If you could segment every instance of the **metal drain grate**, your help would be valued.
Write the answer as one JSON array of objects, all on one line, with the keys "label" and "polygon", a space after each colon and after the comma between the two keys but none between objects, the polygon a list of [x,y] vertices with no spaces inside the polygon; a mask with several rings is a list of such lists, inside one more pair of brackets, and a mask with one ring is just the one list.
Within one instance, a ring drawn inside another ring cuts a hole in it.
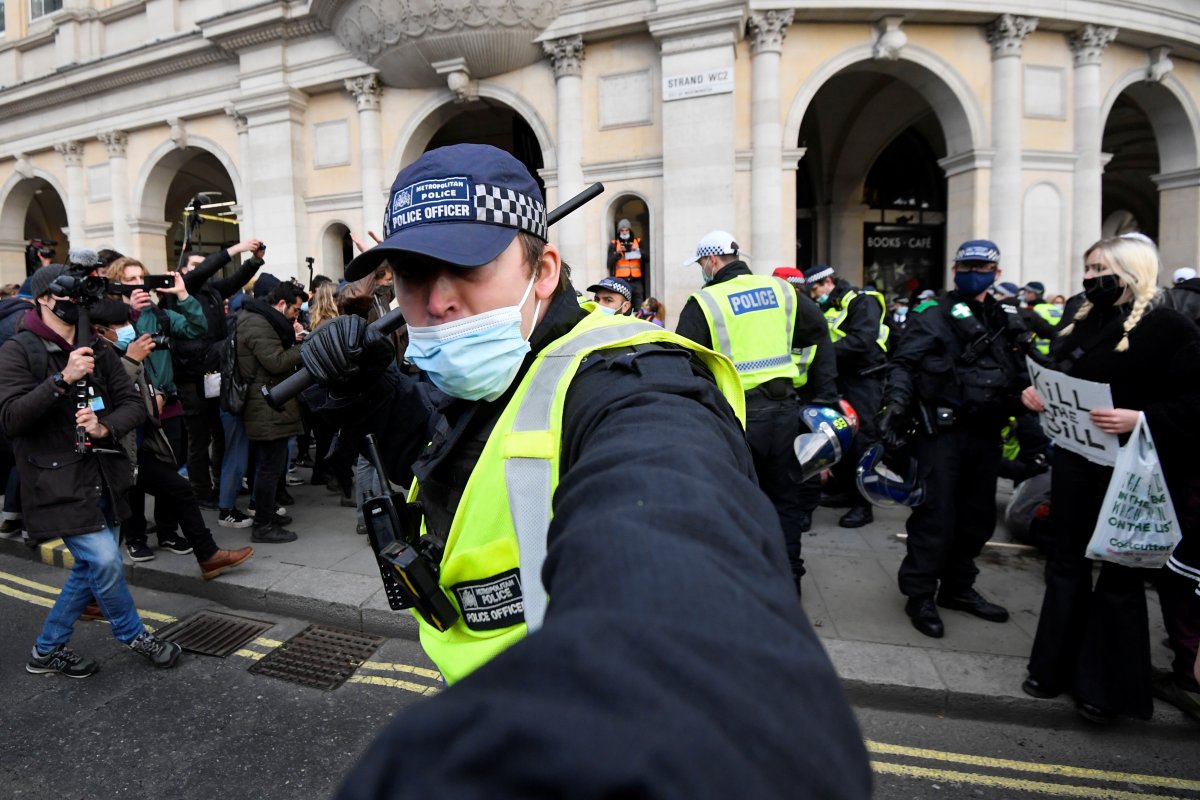
[{"label": "metal drain grate", "polygon": [[203,610],[156,631],[157,636],[179,644],[185,651],[224,658],[237,651],[240,647],[271,628],[275,623],[209,610]]},{"label": "metal drain grate", "polygon": [[323,690],[333,690],[347,680],[364,661],[372,655],[385,640],[381,637],[320,625],[311,625],[300,633],[260,659],[249,671]]}]

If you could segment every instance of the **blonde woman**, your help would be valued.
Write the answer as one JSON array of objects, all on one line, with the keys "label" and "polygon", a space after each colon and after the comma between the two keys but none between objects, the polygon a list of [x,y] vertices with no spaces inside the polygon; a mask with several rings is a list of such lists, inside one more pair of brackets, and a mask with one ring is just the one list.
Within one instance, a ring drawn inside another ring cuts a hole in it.
[{"label": "blonde woman", "polygon": [[326,282],[319,285],[315,291],[309,307],[309,315],[311,331],[315,332],[321,325],[338,315],[338,310],[335,298],[335,285],[331,282]]},{"label": "blonde woman", "polygon": [[[1052,367],[1074,377],[1109,384],[1115,408],[1090,411],[1091,422],[1104,431],[1126,437],[1144,412],[1157,447],[1170,491],[1183,520],[1185,508],[1179,507],[1196,475],[1194,451],[1200,444],[1200,329],[1174,310],[1153,306],[1160,266],[1156,247],[1144,240],[1116,238],[1099,241],[1085,253],[1083,286],[1085,301],[1051,346]],[[1143,581],[1157,576],[1195,598],[1196,583],[1173,573],[1156,574],[1105,562],[1093,587],[1093,563],[1083,556],[1113,470],[1058,447],[1053,454],[1050,523],[1056,543],[1045,572],[1047,585],[1024,691],[1042,699],[1067,691],[1074,695],[1080,715],[1096,723],[1109,722],[1119,713],[1146,719],[1152,714],[1149,632]],[[1195,603],[1166,621],[1173,641],[1186,649],[1187,630],[1196,631]],[[1176,674],[1196,688],[1190,672],[1196,655],[1193,637],[1190,660],[1177,649]],[[1032,412],[1044,411],[1043,401],[1032,386],[1022,393],[1022,401]]]}]

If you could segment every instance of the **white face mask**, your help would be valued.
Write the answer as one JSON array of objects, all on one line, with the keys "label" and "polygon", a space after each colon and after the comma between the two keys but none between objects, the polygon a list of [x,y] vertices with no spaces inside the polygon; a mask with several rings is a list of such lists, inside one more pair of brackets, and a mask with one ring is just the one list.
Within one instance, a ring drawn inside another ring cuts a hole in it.
[{"label": "white face mask", "polygon": [[[527,336],[523,335],[521,310],[537,279],[535,274],[517,304],[433,326],[408,326],[409,343],[405,354],[407,359],[426,373],[437,388],[453,397],[469,400],[495,400],[509,388],[530,348]],[[537,300],[534,312],[534,327],[540,310],[541,300]]]}]

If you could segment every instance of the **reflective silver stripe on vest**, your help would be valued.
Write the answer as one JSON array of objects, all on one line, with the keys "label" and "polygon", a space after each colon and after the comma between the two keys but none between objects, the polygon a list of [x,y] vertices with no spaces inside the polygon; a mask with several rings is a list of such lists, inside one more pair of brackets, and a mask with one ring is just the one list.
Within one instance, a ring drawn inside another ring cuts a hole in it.
[{"label": "reflective silver stripe on vest", "polygon": [[794,309],[796,301],[796,289],[784,279],[780,278],[775,278],[782,286],[785,302],[785,315],[787,331],[787,336],[786,340],[789,351],[792,346],[794,335]]},{"label": "reflective silver stripe on vest", "polygon": [[724,314],[719,303],[715,297],[709,293],[702,290],[695,295],[705,304],[709,313],[709,317],[716,335],[715,349],[728,357],[732,355],[732,350],[727,326]]},{"label": "reflective silver stripe on vest", "polygon": [[[547,549],[547,539],[552,509],[552,462],[546,458],[505,458],[505,477],[510,512],[518,539],[520,570],[525,622],[530,634],[542,626],[547,605],[547,595],[541,576]],[[648,322],[632,322],[616,326],[609,326],[589,331],[544,354],[514,418],[512,432],[549,430],[557,387],[574,362],[574,357],[582,350],[600,348],[650,330],[657,332],[662,330]]]}]

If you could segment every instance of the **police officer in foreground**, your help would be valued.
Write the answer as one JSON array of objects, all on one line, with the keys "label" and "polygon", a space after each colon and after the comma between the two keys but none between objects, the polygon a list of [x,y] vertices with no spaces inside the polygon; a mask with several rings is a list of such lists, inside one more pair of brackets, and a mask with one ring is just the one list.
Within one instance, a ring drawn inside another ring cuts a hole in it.
[{"label": "police officer in foreground", "polygon": [[[972,240],[958,248],[953,268],[955,288],[940,299],[918,304],[890,361],[879,427],[885,448],[895,450],[910,446],[925,484],[925,502],[914,509],[907,521],[907,554],[899,570],[899,589],[908,598],[905,609],[917,631],[939,639],[945,631],[937,606],[964,611],[989,621],[1006,622],[1008,610],[985,599],[973,586],[978,572],[973,562],[992,533],[996,522],[995,493],[1000,457],[999,432],[1009,417],[1021,411],[1017,393],[1029,382],[1024,361],[1028,336],[1016,307],[1000,304],[987,292],[1000,274],[998,247],[988,240]],[[907,440],[914,421],[915,433]]]},{"label": "police officer in foreground", "polygon": [[396,300],[409,326],[408,356],[444,398],[433,409],[413,379],[398,372],[385,337],[367,333],[357,317],[336,318],[303,345],[303,363],[328,388],[346,436],[377,435],[391,481],[416,476],[415,504],[428,553],[441,549],[437,587],[458,617],[445,631],[418,614],[422,644],[452,686],[406,711],[384,731],[342,786],[341,798],[438,797],[618,796],[636,785],[638,796],[867,797],[870,779],[864,747],[838,681],[794,595],[775,511],[754,482],[753,465],[742,433],[740,384],[729,361],[644,321],[586,311],[579,306],[555,245],[547,244],[546,213],[537,184],[521,163],[492,146],[458,145],[431,150],[397,174],[381,243],[347,266],[351,281],[386,259],[395,273]]},{"label": "police officer in foreground", "polygon": [[744,261],[733,235],[716,229],[702,238],[685,266],[699,264],[704,288],[690,296],[680,315],[676,333],[728,357],[736,368],[747,406],[746,433],[759,483],[778,513],[797,590],[805,570],[801,553],[802,534],[811,526],[811,511],[804,506],[793,442],[800,433],[800,407],[795,388],[798,369],[791,352],[829,340],[822,316],[814,304],[802,302],[793,286],[781,277],[754,275]]},{"label": "police officer in foreground", "polygon": [[855,466],[867,448],[878,439],[875,418],[881,406],[883,387],[883,368],[886,358],[890,328],[885,324],[886,302],[878,291],[855,290],[847,281],[837,279],[833,267],[818,264],[806,273],[806,282],[809,293],[822,309],[827,320],[837,362],[837,382],[840,393],[858,413],[861,426],[854,440],[852,454],[835,468],[833,486],[850,497],[850,509],[839,518],[839,527],[858,528],[873,522],[872,507],[853,488]]}]

